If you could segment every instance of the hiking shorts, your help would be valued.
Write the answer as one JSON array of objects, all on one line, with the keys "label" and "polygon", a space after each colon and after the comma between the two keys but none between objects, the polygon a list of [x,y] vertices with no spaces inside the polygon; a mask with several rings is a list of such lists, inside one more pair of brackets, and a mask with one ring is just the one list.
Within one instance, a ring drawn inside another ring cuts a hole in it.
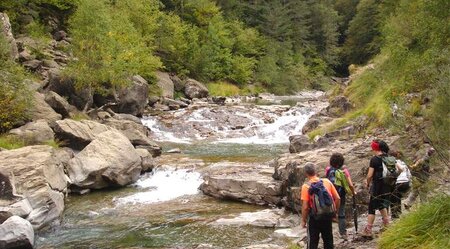
[{"label": "hiking shorts", "polygon": [[376,210],[381,210],[389,207],[389,202],[388,195],[381,195],[375,196],[371,195],[370,198],[368,209],[368,213],[374,215]]}]

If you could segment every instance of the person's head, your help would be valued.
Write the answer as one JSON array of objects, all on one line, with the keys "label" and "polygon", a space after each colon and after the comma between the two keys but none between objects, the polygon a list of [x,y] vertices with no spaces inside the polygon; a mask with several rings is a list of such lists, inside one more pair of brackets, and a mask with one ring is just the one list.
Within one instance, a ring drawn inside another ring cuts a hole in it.
[{"label": "person's head", "polygon": [[376,153],[388,153],[389,151],[389,147],[384,141],[376,139],[372,141],[371,146],[372,150]]},{"label": "person's head", "polygon": [[310,162],[309,162],[305,164],[304,168],[304,172],[307,177],[312,177],[316,175],[316,168],[314,164]]},{"label": "person's head", "polygon": [[333,153],[330,158],[330,165],[335,168],[341,168],[344,164],[344,160],[345,160],[342,154],[340,153]]}]

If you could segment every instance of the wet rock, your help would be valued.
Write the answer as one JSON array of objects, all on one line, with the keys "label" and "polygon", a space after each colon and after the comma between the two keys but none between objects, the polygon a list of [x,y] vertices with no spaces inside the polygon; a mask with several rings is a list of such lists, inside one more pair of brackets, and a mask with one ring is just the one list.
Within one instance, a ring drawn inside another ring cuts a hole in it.
[{"label": "wet rock", "polygon": [[246,212],[239,214],[239,216],[232,218],[222,218],[215,221],[214,224],[218,225],[237,226],[243,226],[248,225],[257,227],[272,228],[282,228],[291,227],[298,223],[298,218],[290,213],[287,212],[283,209],[266,209],[261,211],[255,212]]},{"label": "wet rock", "polygon": [[72,184],[80,188],[99,189],[111,186],[124,186],[137,180],[141,171],[141,158],[127,138],[121,132],[114,130],[109,130],[96,136],[94,140],[72,159],[70,160],[67,168]]},{"label": "wet rock", "polygon": [[172,110],[176,110],[181,108],[185,108],[188,107],[188,104],[184,103],[184,102],[167,98],[164,98],[163,100],[163,104],[169,106],[170,109]]},{"label": "wet rock", "polygon": [[15,249],[19,248],[24,249],[32,249],[34,244],[34,231],[32,226],[29,221],[17,216],[12,216],[0,225],[0,248],[5,249]]},{"label": "wet rock", "polygon": [[31,117],[33,121],[35,121],[40,119],[44,119],[50,123],[61,119],[62,117],[61,115],[57,113],[47,104],[45,100],[45,96],[41,93],[35,92],[34,95],[33,110],[32,108]]},{"label": "wet rock", "polygon": [[163,72],[157,71],[156,74],[157,81],[157,85],[161,88],[163,97],[173,99],[174,95],[174,84],[169,74],[165,72]]},{"label": "wet rock", "polygon": [[50,91],[45,94],[45,100],[57,113],[61,114],[63,118],[67,118],[71,116],[71,113],[73,113],[77,110],[74,106],[70,105],[66,99],[62,97],[58,94],[52,91]]},{"label": "wet rock", "polygon": [[217,96],[219,97],[213,96],[212,98],[212,102],[216,104],[223,105],[224,105],[227,98],[225,97]]},{"label": "wet rock", "polygon": [[191,99],[198,98],[204,98],[208,96],[209,94],[209,92],[207,88],[201,83],[197,81],[192,79],[188,79],[186,82],[184,90],[184,92],[187,98]]},{"label": "wet rock", "polygon": [[16,59],[17,59],[19,54],[18,52],[18,48],[16,42],[16,41],[13,36],[12,30],[8,15],[5,13],[0,13],[0,25],[2,29],[1,30],[9,45],[11,51],[10,52],[11,58]]},{"label": "wet rock", "polygon": [[276,205],[280,203],[281,199],[281,183],[268,175],[257,172],[241,172],[233,174],[209,175],[204,178],[204,183],[200,186],[200,190],[205,194],[221,199],[230,199],[258,205]]},{"label": "wet rock", "polygon": [[170,75],[170,79],[171,79],[174,85],[174,90],[180,92],[182,92],[184,89],[185,85],[185,81],[184,81],[181,79],[176,75]]},{"label": "wet rock", "polygon": [[172,153],[173,154],[177,153],[181,153],[181,150],[178,148],[173,148],[175,149],[171,149],[166,152],[168,153]]},{"label": "wet rock", "polygon": [[144,110],[148,103],[148,90],[149,86],[147,81],[139,75],[134,75],[132,79],[131,85],[118,91],[118,104],[115,111],[120,113],[124,113],[131,114],[137,116],[141,116],[144,112]]},{"label": "wet rock", "polygon": [[154,103],[153,109],[157,111],[169,111],[170,109],[170,107],[166,105],[158,103],[156,103],[155,105]]},{"label": "wet rock", "polygon": [[56,122],[53,128],[57,138],[61,141],[63,141],[65,145],[76,150],[80,150],[87,146],[91,141],[95,139],[97,135],[105,131],[111,130],[112,128],[94,121],[86,120],[77,121],[70,119],[56,121]]},{"label": "wet rock", "polygon": [[290,153],[296,153],[311,149],[315,146],[310,142],[308,137],[304,135],[293,135],[295,136],[290,136],[289,139],[290,143],[289,150]]},{"label": "wet rock", "polygon": [[137,124],[142,124],[141,119],[135,116],[130,114],[120,113],[114,113],[112,114],[114,118],[114,119],[119,120],[126,120],[134,122]]},{"label": "wet rock", "polygon": [[[25,199],[30,205],[32,209],[27,218],[35,228],[41,228],[57,220],[61,217],[64,207],[64,194],[67,188],[68,178],[64,172],[64,168],[71,156],[65,150],[55,149],[49,146],[41,145],[24,147],[19,149],[0,152],[0,171],[8,177],[16,192],[16,196]],[[24,213],[28,212],[27,208],[23,206]],[[14,208],[14,204],[8,208]]]},{"label": "wet rock", "polygon": [[149,151],[146,149],[137,148],[136,151],[141,158],[141,165],[142,169],[141,172],[147,172],[151,171],[156,167],[156,163]]},{"label": "wet rock", "polygon": [[50,127],[47,121],[40,119],[41,120],[34,121],[27,124],[18,128],[10,130],[9,133],[10,134],[21,139],[22,140],[26,141],[31,144],[37,144],[46,142],[54,140],[54,132]]},{"label": "wet rock", "polygon": [[11,204],[12,205],[0,207],[0,211],[12,213],[10,214],[18,216],[25,218],[33,211],[33,209],[27,199],[23,199],[21,200],[16,202]]}]

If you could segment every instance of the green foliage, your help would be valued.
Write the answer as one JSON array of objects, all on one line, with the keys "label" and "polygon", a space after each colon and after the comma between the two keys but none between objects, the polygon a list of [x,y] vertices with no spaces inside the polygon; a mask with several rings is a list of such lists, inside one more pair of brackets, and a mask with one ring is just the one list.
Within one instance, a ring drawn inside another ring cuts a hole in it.
[{"label": "green foliage", "polygon": [[0,148],[8,149],[8,150],[21,148],[22,147],[26,146],[26,144],[25,142],[21,140],[16,138],[16,137],[4,135],[0,135]]},{"label": "green foliage", "polygon": [[23,68],[15,63],[11,58],[11,49],[4,36],[3,33],[0,33],[0,111],[0,133],[4,132],[20,123],[24,122],[28,117],[27,111],[31,105],[30,100],[31,92],[27,87],[25,81],[27,74]]},{"label": "green foliage", "polygon": [[235,96],[240,95],[241,91],[238,87],[232,84],[225,82],[214,82],[216,83],[211,83],[207,84],[207,87],[211,96]]},{"label": "green foliage", "polygon": [[[77,59],[68,65],[67,72],[68,76],[73,77],[78,88],[88,87],[98,92],[102,92],[105,88],[116,87],[121,87],[127,85],[131,76],[138,74],[148,79],[152,77],[155,70],[161,67],[160,59],[152,55],[153,49],[147,36],[143,37],[143,31],[139,30],[140,24],[137,29],[131,19],[135,20],[136,8],[125,9],[127,8],[109,4],[109,1],[80,0],[76,11],[69,21],[70,27],[70,32],[73,38],[73,51]],[[142,9],[142,16],[145,18],[144,14],[146,9]]]},{"label": "green foliage", "polygon": [[407,249],[450,248],[450,242],[449,238],[450,234],[450,227],[448,224],[450,217],[450,197],[447,195],[437,195],[434,199],[427,203],[421,204],[418,208],[403,216],[396,222],[389,226],[387,230],[381,234],[378,243],[378,248]]}]

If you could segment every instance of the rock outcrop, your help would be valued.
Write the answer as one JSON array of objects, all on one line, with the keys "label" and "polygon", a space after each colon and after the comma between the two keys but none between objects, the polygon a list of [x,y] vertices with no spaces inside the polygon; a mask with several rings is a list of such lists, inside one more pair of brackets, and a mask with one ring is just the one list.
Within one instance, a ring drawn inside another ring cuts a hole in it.
[{"label": "rock outcrop", "polygon": [[201,83],[197,81],[192,79],[188,79],[185,84],[184,91],[185,94],[187,98],[191,99],[198,98],[204,98],[208,96],[209,94],[209,92],[207,88]]},{"label": "rock outcrop", "polygon": [[[15,190],[15,196],[5,208],[17,215],[24,217],[36,228],[40,228],[49,224],[54,221],[58,221],[64,209],[64,193],[67,191],[68,179],[64,172],[65,166],[70,159],[71,155],[64,150],[54,148],[44,145],[35,145],[13,150],[4,151],[0,152],[0,171],[3,175],[8,177]],[[31,208],[29,211],[28,203]]]},{"label": "rock outcrop", "polygon": [[141,170],[141,158],[127,138],[121,132],[114,130],[110,130],[96,135],[95,139],[73,158],[69,161],[68,168],[69,176],[73,185],[78,188],[85,189],[99,189],[111,186],[124,186],[137,180]]},{"label": "rock outcrop", "polygon": [[254,171],[244,171],[232,173],[219,174],[209,175],[204,178],[204,182],[199,188],[206,194],[218,198],[236,200],[248,203],[260,205],[277,205],[280,203],[282,196],[281,182],[274,180],[267,172],[272,170],[269,168],[261,168]]},{"label": "rock outcrop", "polygon": [[41,93],[35,92],[34,95],[33,108],[31,112],[31,117],[33,121],[40,120],[38,119],[43,119],[51,123],[55,121],[59,120],[63,117],[61,115],[57,113],[50,107],[45,100],[45,96]]},{"label": "rock outcrop", "polygon": [[70,119],[64,119],[56,122],[54,126],[54,130],[57,138],[61,141],[67,146],[73,149],[82,150],[86,146],[93,140],[101,133],[112,129],[107,126],[94,121],[89,120],[85,120],[77,121]]},{"label": "rock outcrop", "polygon": [[160,88],[162,91],[162,97],[173,99],[174,97],[174,83],[171,78],[169,74],[165,72],[162,72],[158,71],[157,73],[156,71],[157,84]]},{"label": "rock outcrop", "polygon": [[0,226],[0,248],[5,249],[32,249],[34,244],[34,231],[32,226],[29,221],[17,216],[13,216],[4,221]]},{"label": "rock outcrop", "polygon": [[11,50],[11,52],[10,50],[11,58],[16,59],[18,58],[19,54],[17,45],[15,40],[13,36],[12,30],[8,15],[5,13],[0,13],[0,22],[1,30],[9,45]]},{"label": "rock outcrop", "polygon": [[137,116],[142,116],[144,110],[148,103],[148,96],[149,88],[148,83],[145,79],[138,75],[134,75],[132,79],[131,85],[118,91],[118,101],[117,106],[114,107],[115,111],[120,113],[124,113],[131,114]]},{"label": "rock outcrop", "polygon": [[289,152],[292,153],[296,153],[307,150],[311,149],[315,146],[310,142],[308,137],[304,135],[295,135],[289,137],[290,143]]},{"label": "rock outcrop", "polygon": [[47,121],[40,119],[41,120],[34,121],[27,124],[18,128],[10,130],[8,133],[19,138],[24,141],[27,141],[27,143],[35,144],[39,144],[50,141],[54,140],[54,132],[50,127]]},{"label": "rock outcrop", "polygon": [[71,113],[73,113],[77,110],[74,106],[70,105],[66,99],[62,97],[58,94],[52,91],[50,91],[45,94],[45,100],[50,106],[51,107],[64,118],[68,118],[71,117]]}]

